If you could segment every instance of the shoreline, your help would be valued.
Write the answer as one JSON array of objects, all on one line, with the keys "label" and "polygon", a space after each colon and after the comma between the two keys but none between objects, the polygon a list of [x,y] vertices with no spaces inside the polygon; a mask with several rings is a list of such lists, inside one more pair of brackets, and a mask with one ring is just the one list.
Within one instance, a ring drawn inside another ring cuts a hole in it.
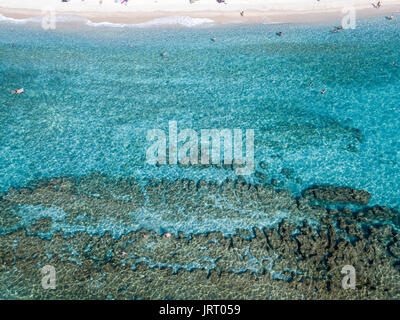
[{"label": "shoreline", "polygon": [[[238,11],[159,11],[118,12],[81,11],[63,10],[56,10],[56,13],[63,15],[73,15],[85,18],[95,23],[106,23],[135,24],[144,23],[156,19],[172,17],[187,17],[195,19],[211,19],[215,23],[219,24],[230,23],[258,24],[265,23],[316,23],[327,22],[340,23],[345,14],[342,13],[342,9],[332,8],[334,9],[314,10],[280,10],[273,11],[251,10],[245,11],[243,18]],[[36,9],[28,9],[8,8],[0,7],[0,14],[7,18],[16,19],[25,19],[43,16],[43,11]],[[379,9],[360,7],[356,9],[356,17],[360,19],[390,15],[400,12],[400,7],[392,6]]]}]

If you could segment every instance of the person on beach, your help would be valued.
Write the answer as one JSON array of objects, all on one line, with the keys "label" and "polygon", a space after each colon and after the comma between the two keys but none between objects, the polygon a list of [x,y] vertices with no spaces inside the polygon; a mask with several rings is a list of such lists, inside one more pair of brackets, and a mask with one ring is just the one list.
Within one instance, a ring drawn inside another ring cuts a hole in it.
[{"label": "person on beach", "polygon": [[244,15],[244,11],[241,11],[240,14],[243,18]]},{"label": "person on beach", "polygon": [[24,92],[24,88],[22,88],[12,91],[12,94],[19,94]]},{"label": "person on beach", "polygon": [[377,9],[379,9],[381,6],[382,5],[380,1],[379,0],[377,4],[372,3],[372,6]]}]

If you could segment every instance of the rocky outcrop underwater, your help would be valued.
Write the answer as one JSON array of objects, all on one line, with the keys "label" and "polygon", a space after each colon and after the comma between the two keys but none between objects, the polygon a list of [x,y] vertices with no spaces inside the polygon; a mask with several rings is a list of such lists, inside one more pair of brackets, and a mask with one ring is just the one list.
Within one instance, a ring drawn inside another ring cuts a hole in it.
[{"label": "rocky outcrop underwater", "polygon": [[[294,197],[289,191],[276,189],[272,184],[259,185],[247,184],[242,179],[220,183],[186,180],[141,182],[128,178],[115,178],[96,174],[78,178],[55,178],[32,183],[27,188],[11,189],[0,196],[0,297],[4,299],[295,299],[400,299],[400,243],[399,239],[400,215],[397,210],[378,206],[366,207],[370,196],[367,192],[344,187],[316,186],[304,191],[301,197]],[[57,288],[48,290],[42,288],[42,268],[47,265],[55,267]],[[352,265],[356,272],[356,288],[345,290],[342,286],[342,267]],[[333,209],[323,203],[362,204],[358,210],[341,205]]]}]

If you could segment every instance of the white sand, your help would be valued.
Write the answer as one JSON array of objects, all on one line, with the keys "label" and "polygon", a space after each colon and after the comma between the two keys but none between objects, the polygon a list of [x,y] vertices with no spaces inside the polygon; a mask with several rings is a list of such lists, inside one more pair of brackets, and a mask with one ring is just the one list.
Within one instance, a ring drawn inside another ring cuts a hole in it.
[{"label": "white sand", "polygon": [[[189,0],[129,0],[127,5],[121,4],[121,0],[103,0],[101,5],[99,0],[71,0],[67,3],[60,0],[0,0],[0,14],[8,17],[19,18],[24,18],[41,14],[42,10],[53,8],[57,13],[76,14],[86,17],[93,21],[105,21],[127,23],[139,23],[166,16],[185,16],[197,18],[210,18],[217,22],[222,22],[240,20],[244,22],[262,22],[267,18],[271,21],[299,21],[322,20],[333,14],[337,17],[345,7],[353,6],[358,10],[368,14],[381,14],[400,10],[400,0],[385,0],[381,1],[383,5],[380,9],[373,8],[372,3],[378,1],[362,0],[241,0],[227,0],[226,4],[221,4],[214,0],[198,0],[191,4]],[[243,18],[238,13],[242,10],[246,11]]]}]

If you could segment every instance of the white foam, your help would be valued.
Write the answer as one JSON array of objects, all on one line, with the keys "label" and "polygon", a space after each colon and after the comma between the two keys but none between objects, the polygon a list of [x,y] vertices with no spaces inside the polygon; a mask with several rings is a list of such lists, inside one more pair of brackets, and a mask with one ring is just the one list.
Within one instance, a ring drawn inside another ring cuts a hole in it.
[{"label": "white foam", "polygon": [[[17,24],[22,24],[30,22],[31,23],[41,23],[43,19],[46,16],[37,16],[24,19],[17,19],[9,17],[3,16],[5,15],[0,14],[0,22],[5,22]],[[88,21],[88,20],[79,16],[75,15],[56,15],[55,18],[57,23],[81,22],[84,23]]]},{"label": "white foam", "polygon": [[172,26],[195,27],[203,25],[212,24],[215,22],[211,19],[205,18],[194,18],[186,16],[172,16],[170,17],[166,17],[154,19],[143,23],[133,24],[123,24],[107,22],[102,22],[96,23],[89,20],[87,23],[88,26],[97,27],[134,27],[141,28],[161,26]]},{"label": "white foam", "polygon": [[0,14],[0,22],[5,22],[19,24],[25,23],[29,21],[29,19],[16,19],[4,16],[5,15]]},{"label": "white foam", "polygon": [[282,24],[290,24],[287,22],[265,22],[261,24],[265,25],[269,25]]},{"label": "white foam", "polygon": [[89,20],[87,19],[77,15],[67,14],[62,15],[58,14],[54,17],[56,17],[56,21],[57,23],[61,23],[80,22],[85,23]]},{"label": "white foam", "polygon": [[[163,26],[171,26],[194,27],[205,25],[210,25],[214,23],[214,20],[206,18],[194,18],[186,16],[175,16],[159,18],[148,21],[143,23],[133,24],[126,24],[107,22],[93,22],[85,18],[81,17],[77,15],[56,15],[55,18],[57,23],[63,23],[80,22],[92,27],[112,27],[117,28],[132,27],[141,28]],[[38,16],[25,19],[17,19],[4,16],[0,14],[0,22],[5,22],[17,24],[21,24],[29,22],[34,23],[41,23],[43,16]]]},{"label": "white foam", "polygon": [[100,23],[93,22],[89,20],[85,23],[89,26],[94,27],[110,27],[121,28],[129,26],[129,24],[123,24],[107,22],[98,22]]}]

